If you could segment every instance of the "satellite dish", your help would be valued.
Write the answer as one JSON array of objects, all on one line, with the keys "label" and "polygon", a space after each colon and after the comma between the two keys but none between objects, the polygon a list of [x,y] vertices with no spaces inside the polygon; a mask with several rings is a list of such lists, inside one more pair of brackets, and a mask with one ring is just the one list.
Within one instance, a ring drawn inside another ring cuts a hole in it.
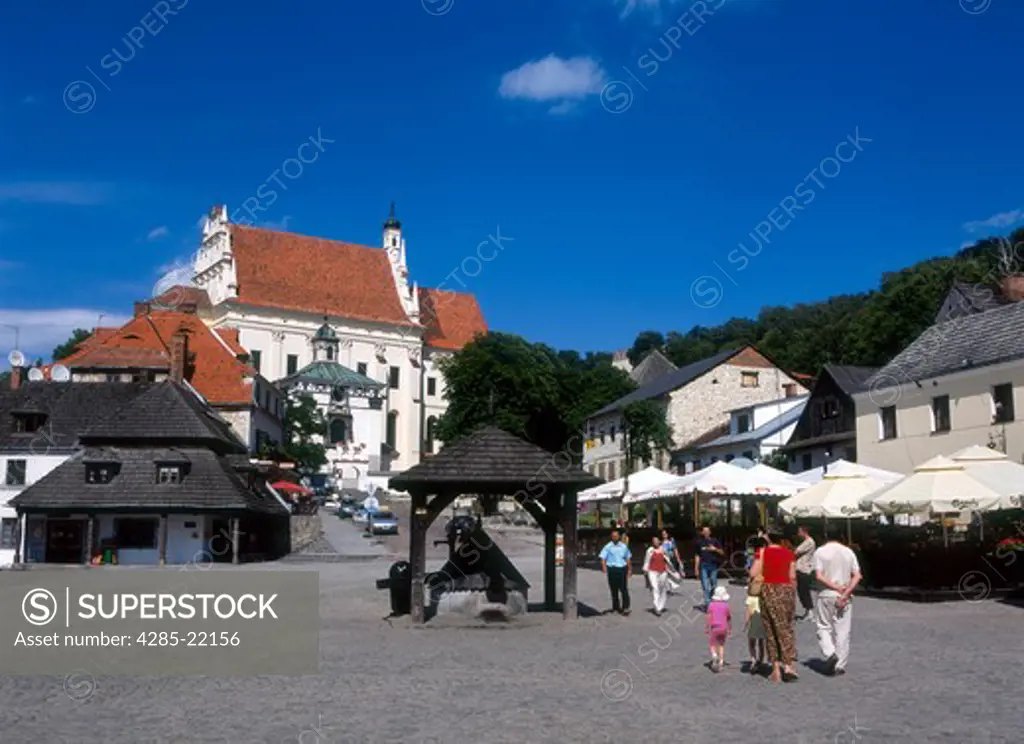
[{"label": "satellite dish", "polygon": [[44,380],[44,375],[41,369],[37,367],[31,368],[28,373],[28,380],[32,382],[38,382]]},{"label": "satellite dish", "polygon": [[71,377],[69,369],[65,366],[61,364],[55,364],[51,369],[51,380],[58,382],[66,382],[70,381]]},{"label": "satellite dish", "polygon": [[24,367],[26,363],[26,358],[23,353],[17,350],[13,350],[8,356],[8,360],[12,368],[19,367]]}]

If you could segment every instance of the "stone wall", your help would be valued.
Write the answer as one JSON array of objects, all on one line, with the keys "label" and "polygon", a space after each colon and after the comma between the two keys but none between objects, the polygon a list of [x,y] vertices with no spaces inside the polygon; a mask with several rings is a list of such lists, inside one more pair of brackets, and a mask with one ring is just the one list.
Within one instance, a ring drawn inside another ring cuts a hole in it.
[{"label": "stone wall", "polygon": [[297,515],[293,514],[290,518],[290,552],[297,552],[316,541],[321,535],[323,531],[320,515]]}]

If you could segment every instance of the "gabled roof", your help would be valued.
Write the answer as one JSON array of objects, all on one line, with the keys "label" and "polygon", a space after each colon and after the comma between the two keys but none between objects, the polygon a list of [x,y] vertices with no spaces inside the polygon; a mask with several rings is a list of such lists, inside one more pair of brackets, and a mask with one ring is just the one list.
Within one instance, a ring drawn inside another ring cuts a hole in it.
[{"label": "gabled roof", "polygon": [[677,370],[677,366],[667,359],[659,350],[653,349],[628,375],[641,387]]},{"label": "gabled roof", "polygon": [[795,402],[806,401],[810,396],[809,392],[798,396],[789,396],[761,402],[756,402],[734,408],[728,411],[730,414],[779,404],[787,402]]},{"label": "gabled roof", "polygon": [[307,365],[297,372],[281,380],[277,384],[282,389],[286,389],[296,383],[305,381],[333,386],[362,389],[383,389],[383,384],[348,368],[336,362],[319,360]]},{"label": "gabled roof", "polygon": [[803,401],[799,404],[754,429],[741,433],[721,436],[703,444],[698,448],[714,448],[751,441],[760,441],[797,422],[804,411],[807,401],[805,396]]},{"label": "gabled roof", "polygon": [[708,358],[692,363],[660,377],[603,408],[591,415],[592,418],[623,409],[633,403],[663,396],[689,383],[732,358],[746,347],[739,347],[720,352]]},{"label": "gabled roof", "polygon": [[204,290],[197,287],[182,285],[175,285],[149,301],[152,310],[169,310],[173,311],[182,310],[187,307],[193,307],[198,311],[205,311],[211,309],[212,305],[208,293]]},{"label": "gabled roof", "polygon": [[582,470],[577,464],[562,468],[557,455],[495,427],[484,427],[456,442],[446,445],[440,452],[390,479],[388,487],[398,490],[447,486],[454,489],[465,487],[513,495],[528,488],[570,486],[580,490],[600,484],[602,480]]},{"label": "gabled roof", "polygon": [[253,403],[252,380],[257,374],[254,369],[238,359],[239,354],[247,353],[237,343],[237,334],[228,329],[211,330],[195,313],[153,310],[132,319],[119,329],[106,335],[102,342],[82,347],[60,362],[74,370],[148,369],[169,371],[171,362],[170,348],[174,335],[183,331],[188,335],[188,351],[192,359],[185,377],[212,405],[241,405]]},{"label": "gabled roof", "polygon": [[[92,383],[26,382],[16,390],[0,388],[0,451],[18,451],[38,455],[65,452],[78,446],[80,437],[90,426],[99,422],[149,389],[150,384],[96,382]],[[43,413],[48,417],[40,431],[30,434],[15,434],[15,413]]]},{"label": "gabled roof", "polygon": [[472,341],[477,334],[487,334],[488,328],[475,296],[471,294],[453,292],[446,290],[419,288],[419,294],[421,323],[425,326],[424,342],[431,347],[448,350],[459,350]]},{"label": "gabled roof", "polygon": [[868,380],[865,389],[875,387],[882,389],[906,383],[1015,360],[1024,359],[1024,301],[936,324],[927,329],[912,343]]},{"label": "gabled roof", "polygon": [[944,322],[955,318],[987,311],[1007,304],[1011,301],[1005,297],[1000,286],[992,284],[974,284],[962,282],[954,282],[940,308],[935,320],[936,323]]},{"label": "gabled roof", "polygon": [[[89,446],[124,443],[142,444],[147,443],[197,443],[212,447],[223,453],[246,453],[246,447],[234,434],[229,425],[188,388],[169,380],[149,385],[126,403],[91,425],[80,434],[82,443]],[[71,385],[89,386],[99,383],[69,383]]]},{"label": "gabled roof", "polygon": [[[266,490],[250,490],[248,482],[233,469],[227,459],[201,447],[183,448],[170,451],[158,448],[108,447],[99,455],[89,450],[80,452],[19,494],[10,503],[22,509],[87,509],[97,511],[145,510],[242,512],[249,511],[284,514],[288,511]],[[109,483],[88,483],[86,477],[88,462],[101,461],[115,466],[116,474]],[[172,484],[157,483],[157,464],[169,462],[181,463],[187,469],[181,482]]]},{"label": "gabled roof", "polygon": [[401,303],[387,254],[381,249],[291,233],[232,224],[230,230],[238,284],[238,302],[258,306],[269,307],[406,326],[412,325]]},{"label": "gabled roof", "polygon": [[867,383],[871,376],[879,371],[880,367],[873,367],[846,365],[841,365],[826,363],[823,367],[824,371],[829,374],[842,391],[849,396],[866,388]]}]

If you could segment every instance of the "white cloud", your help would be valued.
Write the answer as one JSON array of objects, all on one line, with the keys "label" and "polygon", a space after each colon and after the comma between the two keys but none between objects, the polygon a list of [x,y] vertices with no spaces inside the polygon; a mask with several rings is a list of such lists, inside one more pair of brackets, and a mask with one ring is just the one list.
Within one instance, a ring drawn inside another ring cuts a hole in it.
[{"label": "white cloud", "polygon": [[575,110],[578,105],[576,101],[568,100],[564,100],[550,108],[548,113],[554,115],[566,115]]},{"label": "white cloud", "polygon": [[167,226],[162,225],[150,230],[146,237],[146,240],[151,242],[163,239],[169,235],[169,230]]},{"label": "white cloud", "polygon": [[578,101],[588,96],[601,93],[607,76],[595,59],[584,56],[564,59],[552,54],[544,58],[528,62],[516,69],[502,75],[499,93],[503,98],[545,102],[550,101],[558,102],[551,113],[566,113],[559,108],[567,101]]},{"label": "white cloud", "polygon": [[61,204],[79,206],[90,206],[106,203],[112,198],[113,189],[109,184],[93,182],[55,181],[29,181],[25,182],[0,182],[0,202],[9,201],[44,204]]},{"label": "white cloud", "polygon": [[991,230],[1007,228],[1024,221],[1024,209],[1015,209],[995,214],[983,220],[971,221],[963,224],[963,229],[971,233],[980,233]]},{"label": "white cloud", "polygon": [[57,309],[35,310],[0,309],[0,365],[7,366],[6,356],[14,349],[15,331],[9,326],[17,326],[20,348],[32,361],[39,356],[48,361],[53,348],[69,339],[73,330],[80,327],[90,330],[97,326],[102,313],[104,326],[120,326],[127,322],[128,317],[92,309]]}]

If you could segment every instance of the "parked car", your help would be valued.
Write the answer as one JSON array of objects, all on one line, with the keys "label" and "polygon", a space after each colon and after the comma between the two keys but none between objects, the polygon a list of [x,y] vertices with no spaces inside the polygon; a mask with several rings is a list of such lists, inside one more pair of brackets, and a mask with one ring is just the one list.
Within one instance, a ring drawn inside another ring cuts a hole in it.
[{"label": "parked car", "polygon": [[389,534],[398,535],[398,519],[394,513],[386,511],[375,511],[370,520],[371,532],[374,534]]},{"label": "parked car", "polygon": [[338,517],[344,519],[354,519],[356,515],[361,509],[360,505],[355,499],[347,498],[343,498],[338,509]]}]

